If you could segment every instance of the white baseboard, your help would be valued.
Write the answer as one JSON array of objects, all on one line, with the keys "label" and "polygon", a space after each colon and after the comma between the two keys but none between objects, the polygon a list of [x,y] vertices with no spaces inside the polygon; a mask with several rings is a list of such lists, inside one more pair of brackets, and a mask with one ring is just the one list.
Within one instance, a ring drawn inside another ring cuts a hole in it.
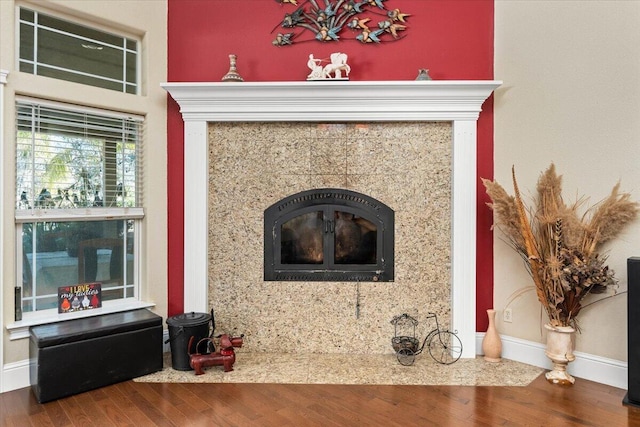
[{"label": "white baseboard", "polygon": [[[568,372],[573,376],[623,389],[628,389],[628,366],[626,362],[605,358],[587,353],[575,352],[576,360],[569,364]],[[542,344],[502,335],[502,357],[508,359],[547,369],[551,369],[551,363],[544,353],[546,347]],[[3,365],[2,380],[3,388],[0,392],[5,392],[30,386],[29,373],[29,359]],[[482,340],[485,333],[476,333],[476,354],[482,354]],[[164,344],[168,337],[168,333],[166,329],[163,335],[163,351],[170,352],[170,344]]]},{"label": "white baseboard", "polygon": [[[573,376],[623,389],[628,389],[628,366],[627,362],[602,357],[582,352],[575,352],[576,360],[570,363],[567,370]],[[545,353],[545,345],[538,343],[507,336],[501,335],[502,343],[502,358],[516,361],[551,370],[552,365]],[[482,340],[485,333],[476,333],[476,353],[482,355]]]},{"label": "white baseboard", "polygon": [[29,365],[29,359],[18,361],[19,362],[8,363],[3,366],[2,379],[2,389],[0,392],[6,392],[30,386]]}]

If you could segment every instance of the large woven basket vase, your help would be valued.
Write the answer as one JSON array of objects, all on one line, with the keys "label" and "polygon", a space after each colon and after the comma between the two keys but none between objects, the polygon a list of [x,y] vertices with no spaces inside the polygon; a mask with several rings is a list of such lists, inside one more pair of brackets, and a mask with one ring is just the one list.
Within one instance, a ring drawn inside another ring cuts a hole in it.
[{"label": "large woven basket vase", "polygon": [[575,380],[567,371],[567,367],[569,363],[575,360],[575,356],[573,353],[575,346],[575,329],[568,326],[555,327],[547,324],[544,324],[547,331],[547,345],[545,353],[553,363],[553,369],[545,374],[546,378],[550,383],[564,385],[570,385],[574,384]]}]

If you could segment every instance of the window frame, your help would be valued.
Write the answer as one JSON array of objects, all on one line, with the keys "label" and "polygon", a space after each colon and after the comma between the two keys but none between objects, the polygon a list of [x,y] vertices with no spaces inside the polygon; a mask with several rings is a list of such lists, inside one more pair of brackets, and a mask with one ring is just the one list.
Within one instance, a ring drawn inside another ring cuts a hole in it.
[{"label": "window frame", "polygon": [[[84,207],[60,209],[31,207],[19,209],[16,204],[14,212],[16,263],[15,287],[22,291],[23,251],[22,239],[23,223],[114,220],[132,220],[134,225],[133,244],[133,296],[104,301],[102,308],[67,314],[59,314],[57,309],[36,310],[22,313],[22,319],[6,327],[10,332],[11,339],[24,338],[25,330],[29,326],[80,317],[86,317],[134,308],[154,306],[141,301],[141,249],[143,228],[142,223],[145,213],[142,204],[143,195],[141,180],[142,152],[145,141],[145,132],[146,120],[144,116],[95,108],[16,95],[14,101],[16,108],[20,101],[69,111],[80,112],[125,119],[132,119],[140,123],[140,139],[137,143],[136,156],[136,198],[137,202],[135,207]],[[17,144],[18,129],[14,128],[13,145]],[[14,174],[14,196],[16,193],[16,178]],[[22,299],[19,306],[22,310]]]},{"label": "window frame", "polygon": [[[17,71],[36,76],[55,79],[117,92],[137,96],[142,95],[142,40],[140,36],[116,29],[110,26],[85,23],[82,19],[75,17],[53,12],[49,10],[42,10],[35,5],[16,5],[15,26],[15,58]],[[88,43],[122,50],[124,58],[122,66],[122,78],[117,80],[109,77],[88,73],[78,69],[62,67],[44,63],[38,61],[37,36],[38,28],[49,28],[38,24],[38,15],[42,15],[55,20],[66,22],[72,25],[83,27],[122,39],[122,46],[112,45],[88,38],[76,33],[57,30],[53,32],[63,33],[80,41],[84,40]],[[122,89],[114,89],[94,84],[90,84],[72,79],[66,79],[38,74],[37,70],[41,64],[45,68],[60,70],[68,74],[87,77],[102,81],[116,82],[121,85]],[[31,27],[35,46],[32,59],[22,58],[21,51],[22,43],[21,30],[23,24]],[[135,82],[128,82],[127,60],[127,54],[135,54]],[[34,14],[34,22],[24,21],[21,16],[22,9]],[[33,71],[21,71],[22,64],[32,64]],[[130,41],[135,42],[135,52],[129,48]],[[126,91],[128,87],[134,87],[133,92]]]}]

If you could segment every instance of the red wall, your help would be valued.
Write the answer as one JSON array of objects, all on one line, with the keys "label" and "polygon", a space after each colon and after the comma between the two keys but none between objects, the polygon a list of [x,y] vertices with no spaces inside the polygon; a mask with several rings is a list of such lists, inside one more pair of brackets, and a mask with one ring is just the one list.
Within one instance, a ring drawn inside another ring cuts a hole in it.
[{"label": "red wall", "polygon": [[[246,81],[304,81],[309,71],[306,65],[308,54],[313,53],[316,58],[324,58],[337,51],[348,53],[351,69],[350,80],[410,80],[415,78],[419,68],[429,68],[432,79],[445,80],[493,80],[493,0],[385,0],[386,7],[410,14],[402,40],[377,44],[364,44],[347,38],[354,36],[347,30],[341,32],[341,41],[322,43],[311,39],[308,31],[298,37],[299,42],[290,46],[276,47],[271,44],[277,33],[290,31],[279,26],[285,14],[293,12],[294,6],[281,4],[273,0],[168,0],[168,80],[173,82],[186,81],[219,81],[229,68],[228,54],[236,54],[238,71]],[[183,127],[177,104],[168,96],[168,162],[169,316],[183,312]],[[484,331],[487,325],[485,310],[492,306],[493,280],[491,213],[484,203],[488,200],[482,186],[478,180],[478,225],[477,330]],[[478,124],[478,174],[486,178],[493,178],[493,102],[491,97],[484,105]],[[372,27],[384,16],[372,18]],[[298,0],[299,6],[306,0]]]}]

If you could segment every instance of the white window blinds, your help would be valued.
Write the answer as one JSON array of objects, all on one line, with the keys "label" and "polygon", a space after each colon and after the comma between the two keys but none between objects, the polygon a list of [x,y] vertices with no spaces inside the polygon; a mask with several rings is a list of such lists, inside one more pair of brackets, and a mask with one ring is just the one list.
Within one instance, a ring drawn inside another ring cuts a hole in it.
[{"label": "white window blinds", "polygon": [[18,99],[16,106],[16,192],[17,210],[38,209],[113,208],[131,208],[140,207],[142,188],[139,178],[140,153],[144,134],[144,122],[142,118],[104,111],[59,104],[52,104],[26,99]]}]

